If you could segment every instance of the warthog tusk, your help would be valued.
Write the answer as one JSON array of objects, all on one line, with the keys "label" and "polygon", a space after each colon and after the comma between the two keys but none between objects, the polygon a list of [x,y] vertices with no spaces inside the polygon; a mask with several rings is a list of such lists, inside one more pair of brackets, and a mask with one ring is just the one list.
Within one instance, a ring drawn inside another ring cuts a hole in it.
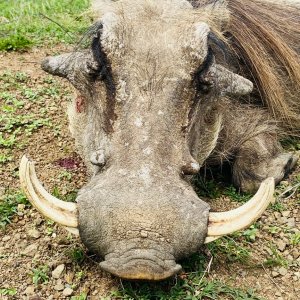
[{"label": "warthog tusk", "polygon": [[74,234],[78,234],[78,226],[77,205],[74,203],[66,202],[58,199],[53,196],[46,191],[37,178],[35,171],[34,164],[28,160],[26,156],[23,156],[21,160],[19,172],[21,185],[27,197],[33,206],[42,214],[46,217],[64,226],[69,231]]},{"label": "warthog tusk", "polygon": [[205,243],[208,243],[221,237],[222,236],[227,235],[236,231],[244,229],[251,225],[251,224],[261,216],[268,206],[272,201],[275,188],[275,183],[274,178],[270,177],[263,181],[258,191],[247,203],[240,207],[236,209],[227,212],[211,213],[209,214],[208,233],[206,238]]}]

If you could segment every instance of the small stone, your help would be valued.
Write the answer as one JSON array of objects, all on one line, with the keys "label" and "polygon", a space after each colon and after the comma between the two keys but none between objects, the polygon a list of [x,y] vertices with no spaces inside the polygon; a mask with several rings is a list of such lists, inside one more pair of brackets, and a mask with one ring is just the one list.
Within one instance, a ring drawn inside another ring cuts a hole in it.
[{"label": "small stone", "polygon": [[285,276],[288,272],[288,270],[286,268],[282,267],[278,269],[278,271],[281,276]]},{"label": "small stone", "polygon": [[271,273],[273,278],[280,276],[279,275],[279,273],[275,271],[274,271]]},{"label": "small stone", "polygon": [[6,242],[10,240],[11,238],[11,237],[7,235],[8,236],[4,236],[2,239],[3,242]]},{"label": "small stone", "polygon": [[276,244],[279,250],[282,252],[284,251],[287,245],[286,243],[281,240],[279,240]]},{"label": "small stone", "polygon": [[29,296],[34,294],[35,287],[33,286],[28,286],[25,291],[25,293],[28,297]]},{"label": "small stone", "polygon": [[61,264],[57,266],[52,272],[52,277],[56,279],[60,278],[65,268],[65,265],[63,264]]},{"label": "small stone", "polygon": [[71,296],[73,292],[74,291],[70,288],[68,287],[63,290],[63,295],[67,297],[67,296]]},{"label": "small stone", "polygon": [[292,252],[292,255],[294,259],[297,259],[300,255],[300,253],[298,249],[294,249]]},{"label": "small stone", "polygon": [[56,284],[54,287],[54,288],[56,291],[60,291],[64,290],[64,285],[62,284]]},{"label": "small stone", "polygon": [[32,244],[28,246],[27,246],[21,254],[26,256],[33,257],[34,257],[35,254],[38,249],[38,245],[36,244]]},{"label": "small stone", "polygon": [[28,235],[33,238],[36,239],[40,238],[41,235],[39,231],[35,229],[32,229],[28,231]]},{"label": "small stone", "polygon": [[281,292],[277,291],[275,294],[275,296],[280,297],[281,297]]},{"label": "small stone", "polygon": [[283,213],[282,211],[282,216],[285,217],[289,217],[289,216],[291,212],[289,211],[284,211]]},{"label": "small stone", "polygon": [[29,110],[31,108],[31,104],[29,103],[27,103],[24,107],[25,110]]},{"label": "small stone", "polygon": [[291,227],[295,227],[296,223],[295,225],[295,218],[289,218],[287,221],[287,226]]},{"label": "small stone", "polygon": [[24,212],[25,208],[25,204],[18,204],[17,208],[18,212]]},{"label": "small stone", "polygon": [[279,220],[281,224],[285,224],[289,221],[288,220],[286,217],[282,217],[277,219]]},{"label": "small stone", "polygon": [[38,226],[42,224],[43,220],[42,218],[38,217],[37,218],[34,223],[36,223],[34,224]]},{"label": "small stone", "polygon": [[277,219],[281,218],[281,214],[278,212],[274,212],[275,218]]}]

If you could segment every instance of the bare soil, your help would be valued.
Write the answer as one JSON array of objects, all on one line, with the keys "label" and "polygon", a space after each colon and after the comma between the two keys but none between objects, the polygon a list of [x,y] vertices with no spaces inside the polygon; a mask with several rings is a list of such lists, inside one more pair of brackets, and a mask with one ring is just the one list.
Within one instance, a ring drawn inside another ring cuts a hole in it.
[{"label": "bare soil", "polygon": [[[73,259],[70,253],[74,253],[74,249],[84,248],[79,239],[72,236],[58,226],[47,221],[34,209],[20,206],[17,213],[10,224],[6,226],[5,230],[0,230],[0,288],[16,288],[18,293],[10,298],[19,299],[69,299],[73,295],[87,294],[89,299],[102,299],[119,286],[119,280],[100,270],[93,256],[88,257],[81,264]],[[209,278],[216,278],[237,287],[253,288],[257,290],[257,294],[269,300],[286,299],[297,300],[300,296],[300,253],[299,244],[293,244],[291,237],[300,232],[300,225],[299,192],[296,191],[289,199],[281,198],[286,210],[279,212],[269,209],[258,223],[259,228],[254,241],[245,244],[252,253],[250,264],[237,263],[230,263],[222,253],[216,256],[210,270]],[[23,108],[29,113],[38,111],[42,107],[46,108],[53,126],[61,126],[58,135],[54,133],[54,129],[44,126],[36,131],[29,137],[23,137],[30,140],[25,149],[14,149],[12,161],[1,165],[0,178],[0,196],[9,190],[20,189],[17,174],[19,162],[22,155],[26,154],[36,162],[38,176],[48,190],[53,191],[56,187],[63,196],[80,188],[87,180],[86,169],[75,151],[74,143],[68,131],[68,124],[66,114],[66,108],[72,89],[65,81],[55,78],[59,83],[63,92],[60,97],[45,97],[41,103],[28,102]],[[66,52],[70,50],[62,46],[52,49],[34,49],[26,53],[8,53],[0,54],[0,74],[5,71],[14,72],[23,72],[29,75],[31,84],[37,86],[43,86],[45,81],[49,76],[40,69],[39,64],[42,58],[53,53]],[[50,280],[46,283],[33,284],[32,277],[33,270],[45,265],[49,266],[48,275]],[[227,198],[223,197],[210,203],[216,210],[234,207],[240,204],[233,203]],[[277,195],[281,193],[294,185],[300,170],[299,164],[297,170],[278,188]],[[277,257],[279,261],[287,263],[279,266],[273,265],[268,266],[263,264],[266,260]],[[56,275],[52,273],[60,264],[65,268],[61,274]],[[8,296],[0,295],[0,299],[8,299]],[[273,246],[276,250],[277,256],[272,252]],[[64,175],[67,170],[70,177]],[[66,295],[69,290],[71,295]]]}]

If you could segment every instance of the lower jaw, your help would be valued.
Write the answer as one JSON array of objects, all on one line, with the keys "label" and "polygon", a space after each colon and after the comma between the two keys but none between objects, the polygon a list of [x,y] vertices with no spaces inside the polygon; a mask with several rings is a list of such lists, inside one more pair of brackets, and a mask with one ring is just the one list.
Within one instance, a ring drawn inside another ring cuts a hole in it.
[{"label": "lower jaw", "polygon": [[182,267],[174,262],[170,262],[167,266],[163,267],[156,265],[153,261],[149,261],[136,259],[129,262],[123,265],[113,265],[108,261],[104,261],[100,263],[100,267],[104,270],[114,275],[123,279],[130,280],[156,281],[159,281],[167,279],[177,274],[181,271]]}]

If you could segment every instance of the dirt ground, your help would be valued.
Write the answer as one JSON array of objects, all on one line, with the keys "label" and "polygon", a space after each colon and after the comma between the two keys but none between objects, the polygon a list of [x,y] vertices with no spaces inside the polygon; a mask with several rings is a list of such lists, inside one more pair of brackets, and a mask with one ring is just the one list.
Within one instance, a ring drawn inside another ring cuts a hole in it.
[{"label": "dirt ground", "polygon": [[[18,293],[10,298],[17,299],[68,299],[72,296],[86,293],[89,299],[103,299],[114,289],[120,287],[120,281],[101,271],[93,257],[86,258],[83,263],[78,263],[78,259],[72,259],[72,254],[83,247],[78,239],[70,235],[63,229],[45,220],[35,209],[19,205],[17,214],[13,217],[12,223],[6,226],[5,230],[0,230],[0,289],[15,287]],[[230,263],[222,253],[214,259],[208,278],[216,278],[228,282],[234,286],[255,288],[257,294],[269,300],[297,300],[300,296],[300,254],[299,243],[293,241],[292,237],[299,235],[300,225],[299,192],[296,192],[288,198],[281,197],[285,209],[279,212],[269,208],[259,222],[259,230],[255,234],[255,241],[248,242],[247,246],[251,251],[251,265],[238,262]],[[58,189],[60,194],[67,197],[71,192],[80,188],[87,179],[85,168],[75,151],[74,143],[68,131],[66,112],[67,103],[72,94],[72,89],[65,81],[55,78],[55,83],[59,88],[59,95],[45,95],[41,101],[32,102],[24,97],[25,104],[21,111],[25,114],[34,113],[38,114],[42,108],[47,110],[46,114],[51,120],[52,126],[43,126],[36,130],[29,136],[23,136],[29,142],[23,147],[15,147],[12,154],[12,160],[0,166],[0,195],[20,188],[17,176],[18,166],[21,157],[25,153],[35,161],[38,176],[49,192]],[[29,77],[27,85],[34,87],[50,87],[49,78],[39,67],[39,63],[46,55],[71,50],[61,46],[54,49],[35,49],[25,53],[0,53],[0,74],[6,71],[26,73]],[[33,273],[47,265],[50,269],[48,283],[33,284]],[[279,195],[296,184],[300,168],[298,164],[297,170],[278,187],[277,194]],[[210,204],[217,209],[236,206],[239,204],[230,202],[228,198],[221,198]],[[0,299],[5,299],[9,296],[0,295]],[[269,265],[262,262],[269,261]]]}]

